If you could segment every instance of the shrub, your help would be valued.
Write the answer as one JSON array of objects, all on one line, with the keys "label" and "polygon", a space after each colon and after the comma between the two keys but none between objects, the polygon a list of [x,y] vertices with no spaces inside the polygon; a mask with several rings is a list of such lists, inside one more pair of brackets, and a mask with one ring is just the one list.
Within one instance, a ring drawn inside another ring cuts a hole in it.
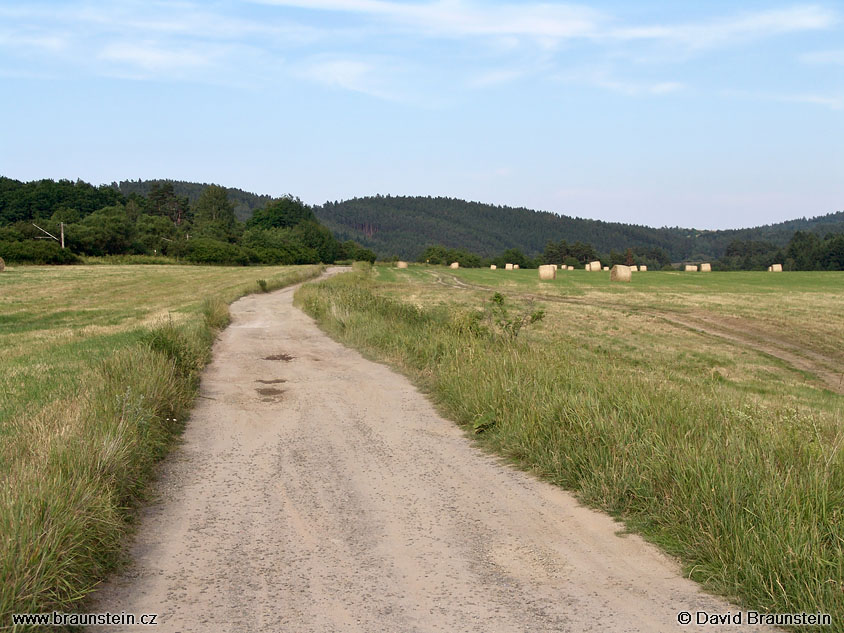
[{"label": "shrub", "polygon": [[62,249],[56,242],[38,241],[30,242],[0,242],[0,255],[9,263],[54,264],[70,264],[79,263],[80,258],[68,249]]},{"label": "shrub", "polygon": [[214,264],[247,265],[251,262],[248,252],[238,246],[210,238],[197,238],[189,240],[185,248],[185,260],[195,263]]}]

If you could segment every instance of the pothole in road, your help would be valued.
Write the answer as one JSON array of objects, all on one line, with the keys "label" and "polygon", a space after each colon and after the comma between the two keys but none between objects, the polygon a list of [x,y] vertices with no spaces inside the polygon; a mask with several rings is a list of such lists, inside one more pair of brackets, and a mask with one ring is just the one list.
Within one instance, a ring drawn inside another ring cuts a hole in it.
[{"label": "pothole in road", "polygon": [[273,355],[262,358],[265,360],[276,361],[283,361],[288,362],[296,358],[286,353],[281,353]]},{"label": "pothole in road", "polygon": [[262,387],[255,390],[259,395],[264,396],[275,396],[283,394],[284,390],[273,387]]},{"label": "pothole in road", "polygon": [[278,384],[286,382],[286,379],[259,379],[254,382],[256,382],[264,384]]}]

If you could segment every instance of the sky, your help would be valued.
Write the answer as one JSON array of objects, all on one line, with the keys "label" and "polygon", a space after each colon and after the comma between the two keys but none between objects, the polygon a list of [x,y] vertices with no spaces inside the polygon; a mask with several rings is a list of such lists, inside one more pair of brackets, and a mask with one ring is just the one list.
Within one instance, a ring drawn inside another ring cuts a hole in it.
[{"label": "sky", "polygon": [[1,0],[0,15],[0,175],[23,180],[68,178],[100,184],[123,180],[164,178],[214,183],[277,196],[290,193],[311,204],[376,194],[445,196],[545,210],[572,216],[655,226],[681,226],[708,229],[752,226],[844,210],[844,4],[839,2],[603,1],[584,3],[447,0],[365,0],[75,1]]}]

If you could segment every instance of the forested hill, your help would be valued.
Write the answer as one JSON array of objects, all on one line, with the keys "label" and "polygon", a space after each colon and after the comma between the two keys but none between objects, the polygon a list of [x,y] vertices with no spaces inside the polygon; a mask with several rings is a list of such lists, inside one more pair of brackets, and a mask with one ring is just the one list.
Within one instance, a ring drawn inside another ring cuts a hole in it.
[{"label": "forested hill", "polygon": [[[163,180],[131,181],[131,180],[114,183],[111,186],[125,196],[135,193],[147,198],[154,185],[164,185],[170,183],[173,187],[173,192],[176,196],[187,197],[191,205],[195,204],[208,184],[165,179]],[[266,195],[260,195],[235,188],[225,187],[228,199],[234,206],[235,215],[239,221],[249,220],[255,211],[263,207],[272,200],[272,196]]]},{"label": "forested hill", "polygon": [[509,248],[518,248],[528,254],[540,253],[548,241],[586,242],[602,252],[621,251],[629,247],[656,247],[664,249],[673,260],[698,259],[714,259],[723,256],[728,244],[735,240],[761,240],[785,247],[796,230],[814,232],[823,235],[829,232],[844,232],[844,211],[810,219],[799,219],[777,224],[745,229],[712,231],[678,228],[658,228],[560,216],[553,213],[438,197],[409,197],[375,196],[325,204],[314,208],[315,216],[341,240],[352,239],[384,256],[397,255],[414,260],[428,244],[438,244],[490,256]]}]

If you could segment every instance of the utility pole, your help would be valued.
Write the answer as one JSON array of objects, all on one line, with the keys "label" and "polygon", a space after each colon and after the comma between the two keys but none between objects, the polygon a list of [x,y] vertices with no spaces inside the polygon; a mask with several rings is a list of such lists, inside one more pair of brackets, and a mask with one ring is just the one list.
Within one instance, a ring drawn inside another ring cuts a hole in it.
[{"label": "utility pole", "polygon": [[65,247],[64,227],[64,223],[62,222],[60,223],[61,237],[61,248],[64,249]]}]

